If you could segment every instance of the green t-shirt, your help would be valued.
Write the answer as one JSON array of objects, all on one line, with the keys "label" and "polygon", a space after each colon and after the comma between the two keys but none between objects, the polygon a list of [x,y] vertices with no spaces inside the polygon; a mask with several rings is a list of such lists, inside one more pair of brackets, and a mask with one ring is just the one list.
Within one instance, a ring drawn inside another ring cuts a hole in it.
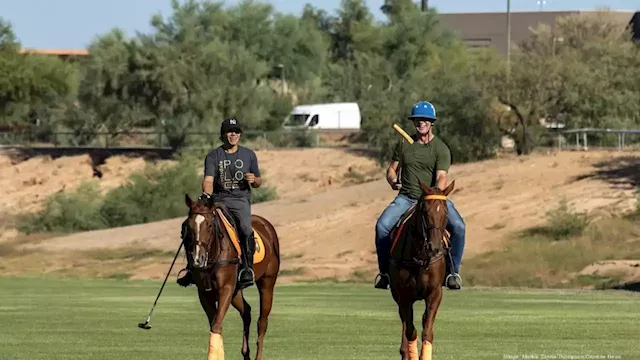
[{"label": "green t-shirt", "polygon": [[449,148],[442,140],[435,136],[431,141],[426,144],[422,144],[417,141],[417,135],[413,135],[414,143],[410,144],[406,141],[402,141],[397,145],[392,157],[392,161],[399,161],[402,154],[401,169],[401,180],[402,186],[399,193],[406,195],[414,199],[419,199],[422,195],[419,179],[429,186],[436,186],[436,172],[440,170],[448,171],[451,164],[451,156]]}]

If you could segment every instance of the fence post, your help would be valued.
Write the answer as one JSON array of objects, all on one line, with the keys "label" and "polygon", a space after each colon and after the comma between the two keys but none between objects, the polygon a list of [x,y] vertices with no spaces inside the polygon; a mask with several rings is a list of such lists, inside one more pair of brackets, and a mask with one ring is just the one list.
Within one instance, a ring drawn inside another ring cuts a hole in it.
[{"label": "fence post", "polygon": [[618,150],[622,150],[622,133],[618,133],[617,135],[618,139]]},{"label": "fence post", "polygon": [[584,132],[583,133],[583,144],[585,152],[587,149],[588,151],[587,139],[587,135],[586,131]]}]

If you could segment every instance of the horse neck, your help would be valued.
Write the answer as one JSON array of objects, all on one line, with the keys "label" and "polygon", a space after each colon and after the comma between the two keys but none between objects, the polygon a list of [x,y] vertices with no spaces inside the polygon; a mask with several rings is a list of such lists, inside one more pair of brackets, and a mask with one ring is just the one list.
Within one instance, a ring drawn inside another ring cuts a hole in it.
[{"label": "horse neck", "polygon": [[214,260],[218,260],[226,258],[236,250],[232,243],[229,235],[223,223],[221,218],[217,213],[214,219],[213,232],[213,237],[214,241],[210,250],[210,257]]},{"label": "horse neck", "polygon": [[[431,231],[427,228],[428,222],[426,219],[427,214],[423,212],[423,208],[425,205],[423,201],[419,201],[416,205],[416,211],[412,214],[413,228],[413,236],[412,247],[421,253],[423,248],[430,245],[430,250],[427,250],[427,257],[437,256],[440,251],[437,241],[434,236],[429,236]],[[414,254],[418,256],[423,254]]]}]

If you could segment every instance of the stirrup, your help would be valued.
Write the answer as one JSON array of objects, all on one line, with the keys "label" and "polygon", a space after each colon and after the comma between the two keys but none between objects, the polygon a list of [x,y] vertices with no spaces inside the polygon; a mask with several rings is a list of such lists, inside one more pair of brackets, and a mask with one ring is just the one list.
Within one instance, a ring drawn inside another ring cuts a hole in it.
[{"label": "stirrup", "polygon": [[[374,281],[374,287],[380,289],[389,289],[390,285],[390,277],[387,275],[389,274],[379,273],[376,277]],[[377,284],[379,284],[383,282],[384,281],[386,281],[386,286],[382,287]]]},{"label": "stirrup", "polygon": [[[462,285],[462,280],[459,274],[455,273],[451,273],[450,275],[449,273],[445,279],[445,281],[444,286],[452,290],[457,290],[461,289]],[[453,277],[455,279],[457,279],[457,286],[452,288],[448,286],[449,282],[449,279]]]},{"label": "stirrup", "polygon": [[251,273],[252,281],[255,281],[255,274],[253,270],[253,269],[246,267],[248,268],[243,268],[239,271],[238,276],[239,281],[241,279],[244,272],[248,271]]}]

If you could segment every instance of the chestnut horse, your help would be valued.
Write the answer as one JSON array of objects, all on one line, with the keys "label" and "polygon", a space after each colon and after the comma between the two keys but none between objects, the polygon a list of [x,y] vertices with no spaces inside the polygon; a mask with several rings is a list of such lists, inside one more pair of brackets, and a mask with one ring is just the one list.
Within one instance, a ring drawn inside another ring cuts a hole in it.
[{"label": "chestnut horse", "polygon": [[[191,269],[193,280],[197,287],[200,303],[208,318],[210,329],[208,360],[224,360],[224,349],[222,337],[222,328],[224,317],[231,303],[239,312],[243,321],[243,340],[241,352],[245,360],[250,359],[249,340],[249,333],[251,322],[251,307],[246,301],[241,290],[237,286],[238,266],[241,256],[231,239],[231,235],[224,222],[234,230],[232,219],[224,206],[211,200],[200,199],[195,203],[186,193],[185,200],[189,210],[185,240],[185,251],[192,264]],[[265,334],[272,305],[274,288],[280,267],[279,238],[272,224],[260,216],[252,215],[252,227],[257,237],[261,238],[263,243],[262,250],[257,245],[254,260],[255,283],[260,296],[260,315],[258,321],[258,332],[256,360],[262,360]],[[223,219],[217,209],[224,215]],[[257,256],[259,251],[261,256]]]},{"label": "chestnut horse", "polygon": [[[443,245],[446,240],[447,209],[446,198],[454,187],[455,180],[443,191],[436,187],[428,187],[421,182],[423,197],[403,217],[402,225],[393,232],[394,243],[391,251],[390,270],[390,288],[393,298],[398,305],[402,326],[402,340],[400,351],[403,360],[431,360],[435,317],[442,298],[442,290],[446,273],[445,253],[446,249]],[[426,308],[422,319],[421,354],[418,359],[417,332],[413,322],[413,306],[415,301],[425,300]]]}]

